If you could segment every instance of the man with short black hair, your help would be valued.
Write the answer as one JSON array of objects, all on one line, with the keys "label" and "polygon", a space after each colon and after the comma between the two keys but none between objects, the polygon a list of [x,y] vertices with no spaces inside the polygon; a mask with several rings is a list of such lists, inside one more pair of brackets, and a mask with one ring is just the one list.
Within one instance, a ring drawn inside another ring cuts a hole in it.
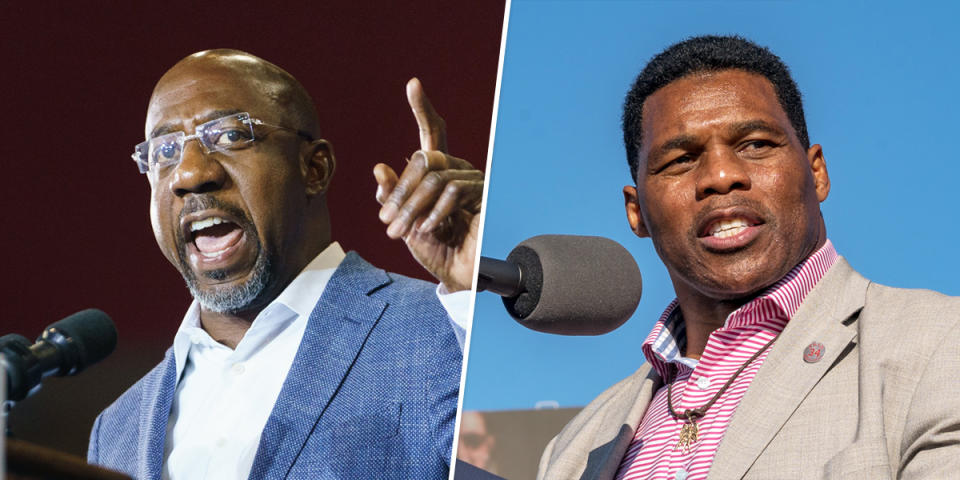
[{"label": "man with short black hair", "polygon": [[838,255],[828,238],[819,206],[831,189],[822,147],[808,142],[800,95],[784,63],[770,51],[739,37],[703,36],[676,43],[650,61],[627,95],[623,119],[624,138],[634,183],[623,190],[628,221],[637,237],[650,237],[671,278],[676,296],[641,346],[646,362],[636,373],[599,395],[549,444],[540,462],[540,479],[673,478],[948,478],[960,468],[960,404],[954,398],[960,384],[954,372],[960,365],[960,301],[934,292],[888,288],[862,278]]},{"label": "man with short black hair", "polygon": [[137,145],[133,158],[151,187],[150,216],[156,240],[165,256],[183,275],[194,299],[163,362],[127,391],[96,420],[90,440],[89,461],[142,478],[445,478],[448,472],[461,371],[462,343],[472,278],[484,174],[465,161],[446,154],[444,123],[429,103],[418,80],[408,82],[407,95],[421,131],[421,146],[400,176],[385,164],[375,166],[382,220],[390,237],[404,239],[413,255],[441,282],[441,286],[382,271],[332,240],[326,194],[336,167],[332,145],[321,137],[316,110],[307,92],[290,74],[263,59],[235,50],[210,50],[183,58],[158,81],[150,101],[143,143]]}]

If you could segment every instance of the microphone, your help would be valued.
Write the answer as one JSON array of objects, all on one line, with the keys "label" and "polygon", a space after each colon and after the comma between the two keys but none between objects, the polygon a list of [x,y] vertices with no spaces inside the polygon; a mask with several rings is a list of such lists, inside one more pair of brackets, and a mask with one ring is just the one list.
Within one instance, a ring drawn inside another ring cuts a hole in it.
[{"label": "microphone", "polygon": [[7,380],[7,394],[9,400],[19,401],[34,393],[39,387],[42,379],[52,375],[61,376],[74,375],[111,354],[117,344],[117,333],[114,325],[108,314],[96,309],[88,309],[76,313],[48,326],[33,345],[21,335],[11,334],[0,337],[0,363],[6,372]]},{"label": "microphone", "polygon": [[635,311],[642,293],[642,281],[639,269],[631,254],[620,244],[604,237],[565,235],[539,235],[523,241],[512,250],[505,261],[484,257],[479,260],[478,291],[488,290],[501,296],[508,313],[521,325],[540,332],[567,335],[599,335],[607,333],[622,325]]}]

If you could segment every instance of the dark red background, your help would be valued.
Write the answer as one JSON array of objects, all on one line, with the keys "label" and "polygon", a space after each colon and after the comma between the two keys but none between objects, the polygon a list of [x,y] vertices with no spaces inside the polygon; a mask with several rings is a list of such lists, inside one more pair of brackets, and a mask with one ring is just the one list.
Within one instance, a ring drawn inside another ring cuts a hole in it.
[{"label": "dark red background", "polygon": [[83,455],[92,417],[162,357],[191,299],[180,277],[161,255],[152,236],[148,215],[148,185],[129,157],[133,145],[141,141],[147,101],[156,80],[179,59],[199,50],[224,47],[243,49],[278,64],[299,79],[313,96],[319,110],[323,134],[334,145],[339,163],[330,194],[334,237],[348,250],[357,250],[377,266],[428,279],[401,243],[388,240],[378,220],[372,166],[382,161],[401,169],[405,157],[418,148],[417,128],[404,97],[405,81],[416,74],[448,125],[450,153],[482,167],[486,162],[504,3],[419,1],[405,4],[398,2],[305,2],[277,8],[265,2],[107,2],[9,3],[3,7],[0,88],[0,150],[5,181],[0,191],[3,209],[4,301],[0,331],[35,337],[46,325],[80,309],[96,306],[113,316],[121,342],[114,356],[75,378],[47,380],[40,393],[18,405],[10,415],[15,434],[24,439]]}]

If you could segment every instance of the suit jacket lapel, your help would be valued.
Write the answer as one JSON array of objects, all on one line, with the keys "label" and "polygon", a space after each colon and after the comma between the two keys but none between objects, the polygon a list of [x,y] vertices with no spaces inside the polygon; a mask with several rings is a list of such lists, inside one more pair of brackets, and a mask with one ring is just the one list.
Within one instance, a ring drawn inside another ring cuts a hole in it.
[{"label": "suit jacket lapel", "polygon": [[351,251],[335,272],[322,294],[310,317],[304,336],[271,414],[263,431],[251,472],[250,478],[284,478],[296,460],[324,411],[350,370],[371,331],[387,306],[385,302],[368,296],[371,292],[392,281],[385,272],[370,265]]},{"label": "suit jacket lapel", "polygon": [[[557,438],[551,456],[554,460],[542,477],[547,479],[558,478],[605,479],[613,478],[655,391],[659,388],[662,382],[649,363],[645,363],[638,371],[594,401],[600,403],[595,407],[589,406],[569,424]],[[574,432],[566,437],[566,432]],[[609,398],[603,398],[609,393]]]},{"label": "suit jacket lapel", "polygon": [[[808,295],[771,350],[737,409],[719,447],[709,474],[710,478],[734,479],[743,477],[748,470],[807,395],[851,342],[855,340],[856,324],[846,321],[863,307],[868,281],[855,272],[844,259],[840,258]],[[806,363],[803,359],[804,350],[812,342],[820,342],[825,346],[822,358],[814,363]]]},{"label": "suit jacket lapel", "polygon": [[176,366],[172,348],[167,351],[164,360],[159,369],[144,379],[140,408],[138,445],[136,446],[138,459],[137,478],[144,479],[159,479],[161,475],[164,453],[165,440],[169,416],[176,385]]},{"label": "suit jacket lapel", "polygon": [[619,428],[614,437],[614,431],[604,432],[611,440],[604,444],[598,445],[590,451],[583,477],[587,478],[612,479],[616,473],[653,396],[662,383],[661,379],[649,365],[645,364],[649,370],[645,376],[622,397],[626,408],[619,414],[609,411],[605,414],[614,416],[618,419]]}]

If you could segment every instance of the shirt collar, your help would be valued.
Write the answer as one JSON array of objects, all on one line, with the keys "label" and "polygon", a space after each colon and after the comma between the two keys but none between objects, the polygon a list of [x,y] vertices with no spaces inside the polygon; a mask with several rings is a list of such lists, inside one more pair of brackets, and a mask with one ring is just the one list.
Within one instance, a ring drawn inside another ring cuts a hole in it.
[{"label": "shirt collar", "polygon": [[[775,328],[782,329],[785,324],[796,312],[803,300],[832,265],[836,262],[838,255],[829,238],[822,247],[809,257],[789,271],[785,276],[749,302],[733,312],[727,317],[724,328],[736,328],[748,325],[752,325],[775,318],[781,318],[783,322],[775,324]],[[674,299],[665,310],[641,346],[646,359],[654,368],[662,378],[669,378],[676,367],[682,364],[692,369],[698,365],[697,360],[681,356],[686,342],[685,327],[677,298]]]},{"label": "shirt collar", "polygon": [[807,295],[836,261],[839,257],[832,243],[828,238],[823,246],[812,255],[795,267],[781,279],[766,290],[754,300],[743,306],[729,316],[727,320],[727,327],[735,326],[734,322],[743,325],[749,324],[749,313],[757,311],[763,301],[769,301],[779,309],[786,319],[792,318]]},{"label": "shirt collar", "polygon": [[280,294],[272,303],[279,303],[284,305],[300,316],[308,318],[318,300],[317,284],[326,285],[339,265],[346,256],[342,248],[337,242],[333,242],[310,262],[304,269]]},{"label": "shirt collar", "polygon": [[[334,272],[346,256],[342,248],[337,242],[333,242],[315,257],[273,301],[258,314],[233,353],[249,355],[260,349],[281,331],[289,327],[296,319],[307,319]],[[200,304],[194,299],[184,317],[174,339],[173,347],[178,379],[183,372],[191,347],[196,344],[209,348],[230,349],[216,342],[202,329],[200,321]]]}]

